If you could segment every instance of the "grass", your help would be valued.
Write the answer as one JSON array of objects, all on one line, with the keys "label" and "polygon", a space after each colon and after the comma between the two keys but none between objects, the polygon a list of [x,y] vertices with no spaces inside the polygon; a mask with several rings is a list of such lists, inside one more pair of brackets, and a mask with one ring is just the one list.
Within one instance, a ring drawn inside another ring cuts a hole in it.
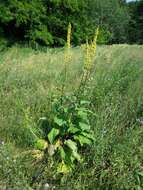
[{"label": "grass", "polygon": [[[94,70],[92,74],[92,80],[89,86],[89,91],[88,96],[91,98],[95,115],[91,120],[91,124],[95,135],[95,142],[91,149],[84,150],[85,162],[77,167],[74,172],[63,177],[61,183],[55,175],[53,171],[54,165],[50,166],[50,161],[43,175],[39,178],[36,184],[32,187],[39,190],[43,184],[47,182],[55,185],[56,189],[75,189],[80,190],[95,189],[100,190],[109,189],[133,189],[138,190],[143,189],[143,147],[142,143],[143,133],[143,129],[136,121],[136,119],[142,117],[143,111],[143,90],[142,86],[143,82],[143,46],[115,45],[111,46],[104,46],[98,47]],[[29,132],[29,126],[38,131],[38,118],[50,115],[50,98],[51,94],[58,94],[62,79],[62,73],[64,68],[63,49],[48,49],[47,52],[40,52],[25,48],[14,47],[0,53],[0,141],[4,141],[5,145],[0,145],[0,190],[4,188],[18,190],[22,189],[27,190],[32,188],[30,185],[31,178],[37,167],[36,160],[30,151],[33,149],[32,144],[32,138]],[[79,48],[72,49],[72,61],[68,67],[68,78],[66,84],[66,92],[67,94],[76,89],[80,81],[80,77],[83,66],[83,51]]]}]

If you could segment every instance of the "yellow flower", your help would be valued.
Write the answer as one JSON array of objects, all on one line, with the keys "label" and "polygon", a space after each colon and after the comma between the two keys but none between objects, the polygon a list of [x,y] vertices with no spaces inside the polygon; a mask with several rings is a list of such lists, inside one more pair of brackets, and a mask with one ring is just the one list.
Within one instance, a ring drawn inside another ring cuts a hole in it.
[{"label": "yellow flower", "polygon": [[86,49],[85,62],[85,69],[89,69],[91,65],[91,61],[90,50],[90,46],[87,40],[86,45]]},{"label": "yellow flower", "polygon": [[65,53],[64,60],[65,58],[65,60],[66,65],[69,61],[70,63],[71,58],[71,54],[70,50],[71,46],[71,30],[72,28],[70,23],[69,22],[67,33],[67,39]]},{"label": "yellow flower", "polygon": [[93,64],[95,55],[96,55],[97,41],[97,40],[99,33],[99,26],[96,30],[93,40],[90,45],[87,41],[86,45],[86,49],[85,64],[85,69],[90,70]]},{"label": "yellow flower", "polygon": [[67,48],[70,49],[71,45],[71,24],[70,22],[68,26],[67,37]]},{"label": "yellow flower", "polygon": [[97,44],[97,40],[99,33],[99,26],[96,30],[93,40],[91,44],[91,56],[93,59],[96,53]]}]

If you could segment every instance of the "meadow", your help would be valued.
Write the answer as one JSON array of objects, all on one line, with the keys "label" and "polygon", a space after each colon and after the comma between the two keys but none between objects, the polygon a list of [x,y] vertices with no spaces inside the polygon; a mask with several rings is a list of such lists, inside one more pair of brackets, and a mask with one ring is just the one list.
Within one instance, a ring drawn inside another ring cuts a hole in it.
[{"label": "meadow", "polygon": [[[43,52],[30,49],[25,47],[21,48],[16,46],[0,52],[0,189],[17,190],[43,189],[43,185],[47,183],[50,185],[49,189],[76,190],[111,190],[124,189],[131,190],[139,190],[143,189],[143,146],[142,142],[143,134],[143,126],[136,121],[143,116],[143,46],[135,45],[111,45],[107,46],[97,46],[97,51],[91,76],[86,93],[86,98],[91,100],[90,108],[94,114],[90,118],[90,123],[94,136],[94,141],[91,146],[80,150],[82,156],[84,160],[82,163],[77,163],[73,171],[64,175],[56,173],[56,163],[51,159],[49,159],[44,170],[31,185],[33,175],[46,164],[39,161],[43,154],[41,150],[36,150],[33,145],[33,137],[31,134],[31,130],[38,134],[39,118],[51,117],[51,97],[53,94],[58,97],[62,86],[64,67],[64,52],[62,48],[48,49]],[[72,59],[68,65],[65,87],[65,93],[67,96],[77,89],[80,83],[84,64],[84,53],[81,47],[71,48],[71,55]]]}]

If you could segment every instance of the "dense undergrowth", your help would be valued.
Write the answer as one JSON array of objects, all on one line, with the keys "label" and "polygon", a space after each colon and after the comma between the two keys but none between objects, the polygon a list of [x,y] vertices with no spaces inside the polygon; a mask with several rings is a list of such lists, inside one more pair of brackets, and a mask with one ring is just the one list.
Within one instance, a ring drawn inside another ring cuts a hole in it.
[{"label": "dense undergrowth", "polygon": [[[83,190],[92,189],[138,189],[143,189],[143,147],[142,143],[143,133],[143,127],[135,120],[143,116],[143,90],[142,86],[143,82],[143,59],[142,55],[143,51],[143,47],[135,45],[131,46],[125,45],[114,45],[112,46],[104,46],[98,47],[97,54],[90,82],[87,91],[86,96],[92,102],[91,107],[94,114],[90,119],[91,128],[94,132],[95,141],[91,148],[86,148],[81,150],[84,157],[84,162],[77,165],[73,172],[63,176],[56,173],[56,163],[49,158],[47,163],[41,162],[42,152],[33,149],[33,137],[30,132],[31,129],[38,133],[38,124],[39,118],[47,116],[47,118],[51,116],[50,104],[53,93],[58,96],[60,87],[62,82],[62,75],[64,68],[63,49],[48,49],[47,53],[35,51],[27,48],[22,48],[14,47],[0,53],[0,148],[0,190],[5,188],[17,190],[24,189],[43,189],[43,184],[48,183],[51,189],[79,189]],[[72,59],[67,71],[66,90],[67,95],[76,89],[80,82],[80,78],[82,71],[84,58],[82,48],[74,48],[72,51]],[[32,185],[32,180],[34,175],[39,175],[36,181]],[[36,173],[44,169],[41,175]]]}]

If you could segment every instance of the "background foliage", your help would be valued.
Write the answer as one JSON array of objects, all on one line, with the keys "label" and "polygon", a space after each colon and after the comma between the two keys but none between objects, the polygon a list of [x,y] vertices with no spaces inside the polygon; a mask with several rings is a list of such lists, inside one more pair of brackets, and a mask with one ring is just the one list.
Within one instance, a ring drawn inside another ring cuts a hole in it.
[{"label": "background foliage", "polygon": [[[0,0],[0,32],[1,40],[4,36],[10,43],[17,42],[28,43],[33,46],[39,44],[43,46],[60,46],[65,44],[67,26],[70,21],[73,27],[73,38],[72,40],[74,45],[80,44],[86,41],[87,36],[91,36],[94,32],[97,25],[100,25],[101,31],[99,39],[99,43],[128,43],[126,42],[135,43],[143,43],[142,36],[143,30],[142,21],[143,15],[142,11],[143,7],[143,1],[128,3],[128,4],[123,0],[65,0],[30,0],[32,1],[24,0]],[[131,35],[135,33],[138,35]]]}]

